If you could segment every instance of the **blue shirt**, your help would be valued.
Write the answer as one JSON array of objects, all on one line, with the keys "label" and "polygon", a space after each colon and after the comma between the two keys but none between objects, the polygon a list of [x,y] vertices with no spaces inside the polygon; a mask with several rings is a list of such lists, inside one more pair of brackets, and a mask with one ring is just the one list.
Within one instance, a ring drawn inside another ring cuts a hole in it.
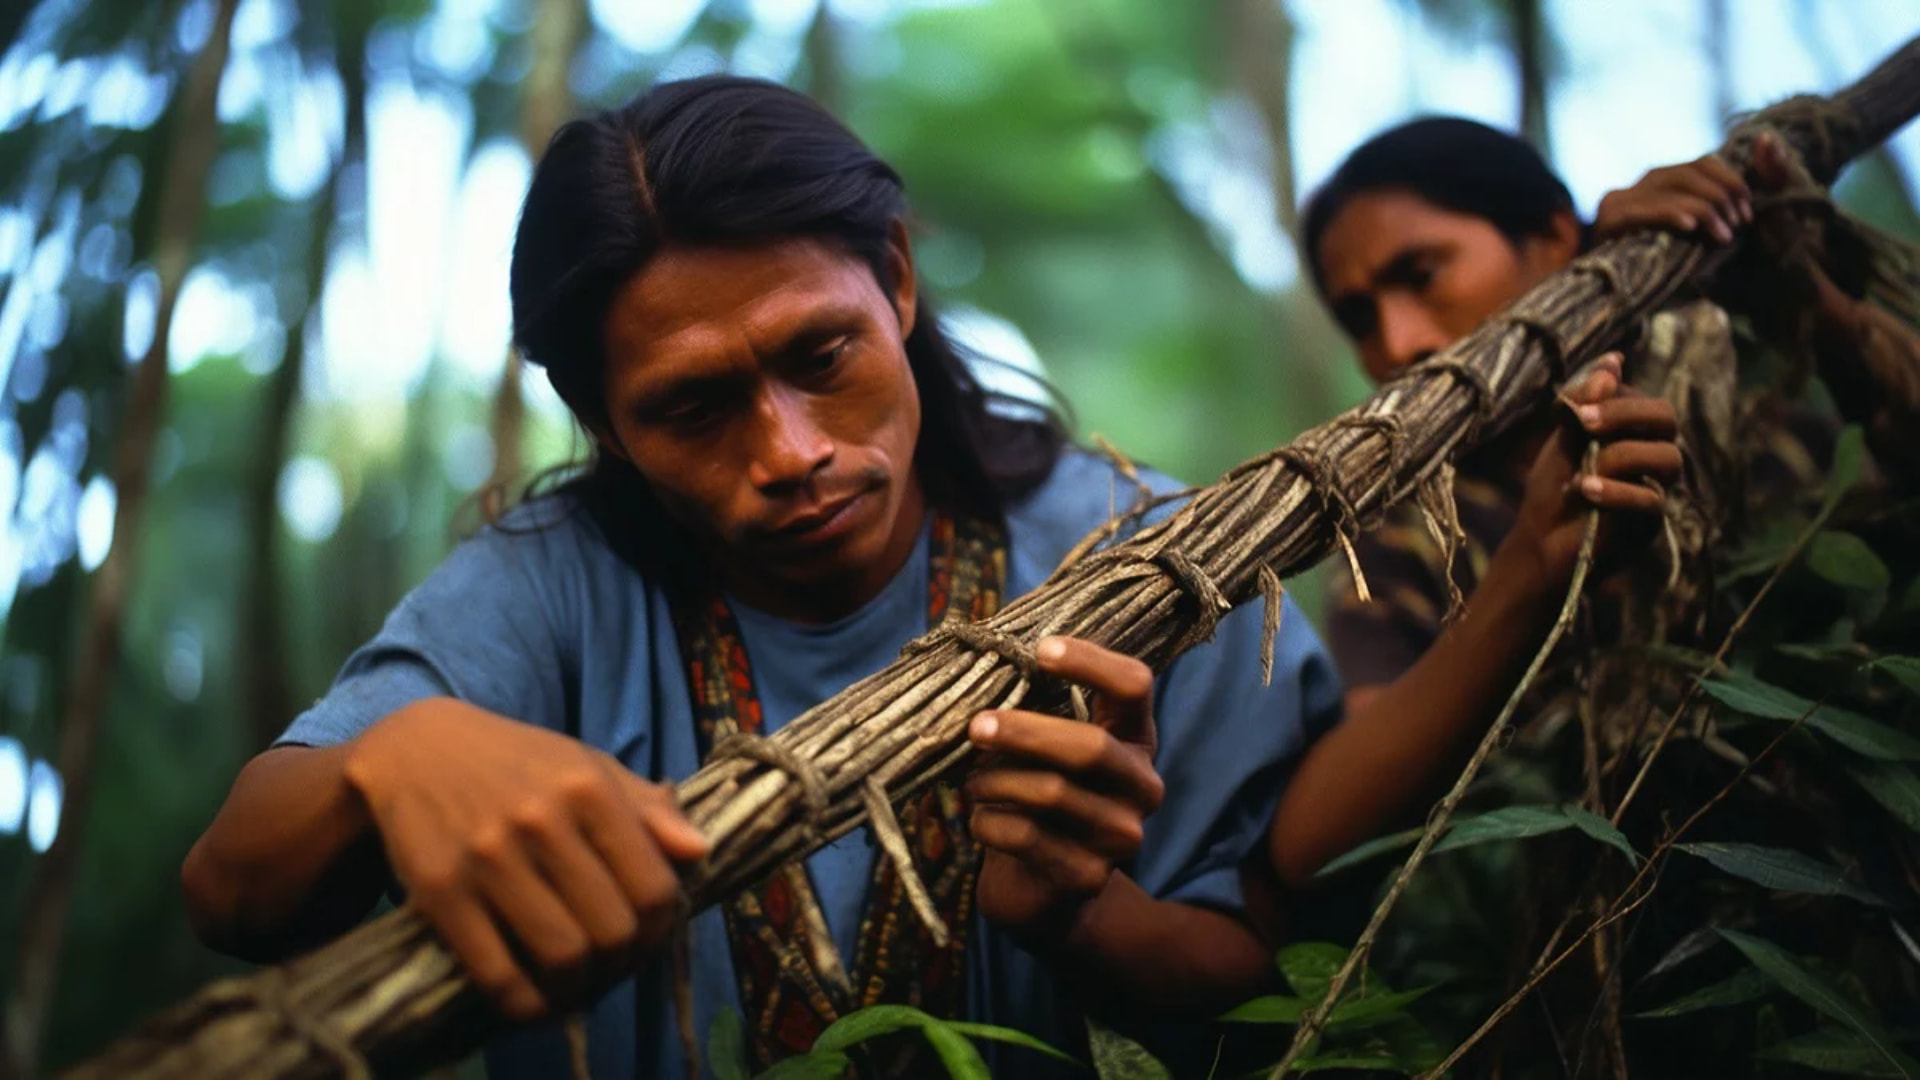
[{"label": "blue shirt", "polygon": [[[319,746],[347,741],[381,718],[423,697],[452,696],[499,714],[584,739],[650,780],[681,780],[699,767],[689,694],[665,593],[620,559],[588,516],[533,504],[520,512],[541,526],[488,529],[462,544],[394,610],[378,636],[351,656],[328,695],[294,721],[279,743]],[[1287,601],[1270,686],[1260,685],[1260,605],[1243,606],[1221,620],[1214,640],[1180,657],[1156,683],[1157,767],[1167,786],[1164,804],[1146,823],[1143,848],[1129,870],[1140,886],[1153,896],[1230,911],[1244,906],[1236,866],[1260,842],[1291,763],[1338,716],[1339,688],[1330,663],[1306,619]],[[924,526],[916,550],[893,580],[865,606],[833,624],[800,626],[734,603],[770,731],[886,664],[926,628],[927,538]],[[1008,600],[1038,586],[1074,544],[1131,502],[1135,486],[1099,457],[1069,449],[1044,485],[1008,510]],[[1084,1044],[1077,1011],[1036,960],[977,916],[971,931],[967,1019],[1022,1029],[1071,1052]],[[685,1075],[665,965],[659,965],[601,997],[588,1020],[593,1076]],[[863,828],[809,858],[808,868],[836,943],[849,964],[875,849]],[[694,1024],[703,1041],[720,1009],[739,1006],[724,921],[710,908],[692,926]],[[490,1075],[498,1078],[564,1075],[566,1052],[556,1024],[501,1035],[486,1048]],[[989,1057],[1018,1055],[1021,1076],[1044,1066],[1035,1055],[986,1046]],[[1148,477],[1157,491],[1174,488],[1164,476]]]}]

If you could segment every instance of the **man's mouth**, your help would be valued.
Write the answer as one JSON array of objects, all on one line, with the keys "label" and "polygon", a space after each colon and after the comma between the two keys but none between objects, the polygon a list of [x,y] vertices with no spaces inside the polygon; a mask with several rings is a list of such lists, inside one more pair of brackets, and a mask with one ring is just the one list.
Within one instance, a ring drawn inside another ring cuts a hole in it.
[{"label": "man's mouth", "polygon": [[769,536],[778,543],[792,543],[809,544],[835,538],[847,530],[853,519],[853,512],[872,492],[856,491],[793,516],[772,530]]}]

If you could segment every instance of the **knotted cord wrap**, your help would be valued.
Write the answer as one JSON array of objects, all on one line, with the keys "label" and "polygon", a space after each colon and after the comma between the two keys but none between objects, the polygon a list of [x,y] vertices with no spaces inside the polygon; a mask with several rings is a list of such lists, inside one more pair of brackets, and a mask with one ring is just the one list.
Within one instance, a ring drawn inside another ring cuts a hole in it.
[{"label": "knotted cord wrap", "polygon": [[1023,676],[1030,678],[1037,672],[1037,660],[1031,647],[1009,634],[989,628],[985,623],[947,622],[903,647],[903,656],[911,656],[926,653],[949,641],[957,642],[973,652],[994,654],[1012,664]]},{"label": "knotted cord wrap", "polygon": [[[706,907],[867,820],[863,782],[873,775],[897,804],[969,755],[966,731],[973,714],[1018,700],[1029,680],[1019,650],[979,652],[950,632],[785,725],[764,740],[811,764],[816,774],[753,766],[734,757],[712,762],[678,787],[683,812],[712,842],[710,856],[686,870],[681,880],[694,910]],[[1163,547],[1181,550],[1236,604],[1261,594],[1262,566],[1279,579],[1305,570],[1337,546],[1327,526],[1341,517],[1330,497],[1318,500],[1296,463],[1270,455],[1195,493],[1184,506],[1127,540],[1067,567],[984,623],[983,642],[1035,641],[1042,630],[1078,636],[1165,670],[1177,656],[1188,627],[1178,616],[1188,594],[1159,569],[1140,566],[1143,554]],[[1544,402],[1555,380],[1544,347],[1533,334],[1495,319],[1440,354],[1478,374],[1399,379],[1350,412],[1302,436],[1367,519],[1413,493],[1445,462],[1471,446],[1466,429],[1484,439]],[[254,975],[239,983],[281,976],[307,1009],[384,1075],[469,1054],[499,1023],[420,913],[406,908],[360,927],[325,949],[292,962],[280,976]],[[344,1072],[345,1064],[306,1038],[287,1039],[287,1028],[229,981],[167,1011],[72,1072],[69,1080],[290,1080]],[[1559,330],[1571,364],[1602,352],[1711,265],[1704,240],[1651,231],[1608,242],[1534,288],[1522,309]],[[1883,140],[1920,110],[1920,43],[1916,41],[1823,107],[1852,114],[1858,122],[1765,111],[1754,120],[1774,123],[1825,183],[1848,158]],[[1397,416],[1405,425],[1398,467],[1390,470],[1388,445],[1352,430],[1355,418]],[[1736,163],[1746,160],[1737,137],[1726,153]],[[823,785],[830,801],[822,814],[816,796]]]},{"label": "knotted cord wrap", "polygon": [[[1437,373],[1451,374],[1471,390],[1473,415],[1466,439],[1471,442],[1480,436],[1490,421],[1496,400],[1492,387],[1485,374],[1458,356],[1445,353],[1414,365],[1409,373],[1430,378]],[[1505,325],[1525,330],[1529,324],[1513,316],[1508,316],[1500,321]],[[1564,345],[1556,338],[1555,343],[1562,351],[1556,353],[1557,358],[1553,363],[1555,373],[1565,362]]]},{"label": "knotted cord wrap", "polygon": [[1165,572],[1191,600],[1196,617],[1187,634],[1188,643],[1182,648],[1190,648],[1213,637],[1221,615],[1231,610],[1232,606],[1215,582],[1183,552],[1176,548],[1164,548],[1151,555],[1151,562]]},{"label": "knotted cord wrap", "polygon": [[[1360,528],[1360,522],[1352,502],[1333,478],[1332,470],[1317,446],[1303,439],[1276,452],[1273,456],[1294,466],[1307,481],[1311,490],[1330,519],[1328,523],[1347,560],[1355,584],[1356,592],[1362,602],[1371,602],[1371,593],[1352,540]],[[1345,417],[1335,422],[1339,426],[1355,426]]]},{"label": "knotted cord wrap", "polygon": [[722,738],[711,752],[710,761],[716,762],[731,758],[744,758],[766,765],[791,777],[799,785],[805,810],[804,824],[817,833],[831,803],[826,779],[816,766],[775,741],[743,732],[735,731]]},{"label": "knotted cord wrap", "polygon": [[348,1039],[335,1030],[324,1017],[314,1015],[296,1004],[284,972],[279,969],[268,969],[240,995],[250,999],[292,1031],[302,1042],[316,1050],[339,1070],[339,1075],[349,1080],[372,1080],[373,1073]]}]

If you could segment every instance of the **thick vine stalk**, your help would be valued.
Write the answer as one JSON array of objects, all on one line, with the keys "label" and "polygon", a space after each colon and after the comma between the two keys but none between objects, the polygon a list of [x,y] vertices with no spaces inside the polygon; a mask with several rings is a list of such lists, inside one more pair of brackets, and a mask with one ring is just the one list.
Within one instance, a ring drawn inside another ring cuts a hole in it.
[{"label": "thick vine stalk", "polygon": [[[1046,634],[1071,634],[1141,658],[1158,671],[1209,636],[1215,619],[1231,605],[1278,594],[1262,583],[1303,571],[1418,486],[1445,462],[1538,406],[1547,390],[1694,279],[1707,263],[1701,243],[1652,231],[1615,241],[1575,261],[1448,350],[1292,444],[1237,467],[1164,520],[1122,543],[1071,560],[1045,584],[970,631],[935,633],[909,647],[902,659],[803,715],[767,739],[766,752],[712,761],[679,788],[684,809],[712,840],[712,853],[684,879],[692,906],[701,909],[867,821],[866,785],[876,781],[896,802],[971,755],[965,729],[974,712],[1013,705],[1064,708],[1066,688],[1032,676],[1030,645]],[[405,910],[372,922],[308,957],[255,976],[223,982],[150,1022],[71,1074],[76,1078],[299,1077],[401,1072],[469,1053],[496,1022],[418,914]],[[1724,151],[1738,160],[1756,124],[1778,129],[1823,181],[1920,112],[1919,40],[1834,99],[1798,98],[1757,115]]]}]

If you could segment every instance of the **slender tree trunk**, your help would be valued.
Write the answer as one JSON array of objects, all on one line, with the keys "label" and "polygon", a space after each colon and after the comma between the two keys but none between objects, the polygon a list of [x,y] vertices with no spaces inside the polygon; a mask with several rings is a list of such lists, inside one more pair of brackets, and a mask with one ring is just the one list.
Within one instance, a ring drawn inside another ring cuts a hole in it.
[{"label": "slender tree trunk", "polygon": [[1518,70],[1520,98],[1520,126],[1523,137],[1544,155],[1550,155],[1551,145],[1547,112],[1546,31],[1541,0],[1509,0],[1514,53]]},{"label": "slender tree trunk", "polygon": [[1728,0],[1705,0],[1705,50],[1708,62],[1714,113],[1719,130],[1723,133],[1731,128],[1735,107],[1732,80],[1731,26]]},{"label": "slender tree trunk", "polygon": [[1235,83],[1257,110],[1266,128],[1272,192],[1278,224],[1290,239],[1297,239],[1298,221],[1292,150],[1290,77],[1295,33],[1294,24],[1279,0],[1234,0],[1228,13],[1227,30]]},{"label": "slender tree trunk", "polygon": [[830,113],[840,117],[844,103],[844,72],[840,54],[841,45],[840,30],[829,0],[820,0],[813,20],[808,29],[804,44],[807,72],[806,90],[811,97]]},{"label": "slender tree trunk", "polygon": [[346,110],[342,150],[314,201],[305,269],[306,303],[298,317],[288,322],[280,365],[269,378],[259,435],[247,482],[246,535],[251,543],[240,602],[241,690],[239,700],[252,733],[252,751],[268,746],[292,716],[294,696],[291,683],[286,627],[281,602],[285,592],[279,565],[281,531],[277,498],[278,483],[290,450],[292,421],[306,366],[306,342],[317,317],[332,245],[333,227],[341,221],[340,178],[347,167],[364,160],[366,140],[365,36],[371,20],[350,13],[339,16],[337,66],[343,85]]},{"label": "slender tree trunk", "polygon": [[37,1072],[42,1039],[56,988],[56,978],[80,857],[83,824],[90,808],[101,726],[120,657],[123,609],[130,589],[154,443],[166,409],[169,328],[180,288],[191,262],[205,202],[206,181],[218,143],[217,92],[229,53],[229,33],[239,0],[219,0],[212,34],[190,69],[175,111],[167,169],[162,179],[153,261],[160,287],[152,342],[135,371],[111,472],[118,498],[110,552],[93,580],[59,734],[57,766],[64,779],[65,795],[54,843],[35,868],[23,908],[13,994],[4,1022],[5,1056],[0,1061],[11,1076],[27,1080]]},{"label": "slender tree trunk", "polygon": [[[558,128],[575,106],[569,80],[570,66],[588,26],[584,0],[540,0],[531,34],[533,62],[525,84],[519,135],[528,155],[537,160]],[[487,490],[499,496],[509,496],[524,477],[523,444],[526,408],[521,389],[523,363],[516,349],[509,345],[501,378],[493,403],[491,426],[494,462]]]}]

